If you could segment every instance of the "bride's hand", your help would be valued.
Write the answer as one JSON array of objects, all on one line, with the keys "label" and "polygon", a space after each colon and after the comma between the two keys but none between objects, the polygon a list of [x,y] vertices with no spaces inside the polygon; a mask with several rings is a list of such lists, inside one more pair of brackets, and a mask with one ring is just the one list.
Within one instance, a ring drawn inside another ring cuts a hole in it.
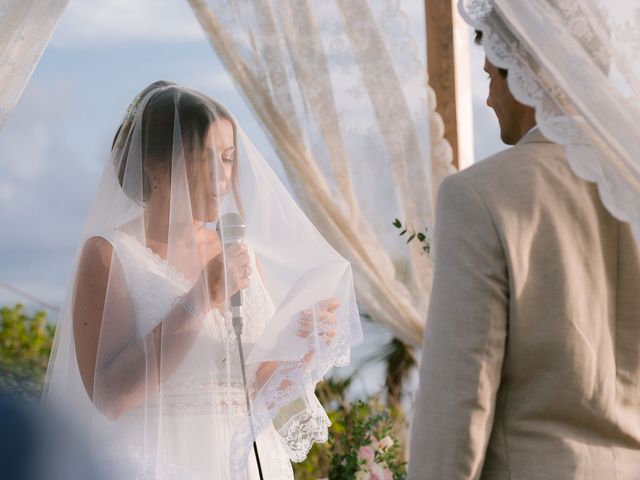
[{"label": "bride's hand", "polygon": [[242,243],[238,243],[230,246],[225,249],[224,255],[221,253],[208,262],[203,268],[197,281],[193,288],[194,294],[205,294],[208,300],[209,308],[217,307],[236,292],[249,286],[249,277],[251,273],[250,258],[247,245]]},{"label": "bride's hand", "polygon": [[332,326],[336,321],[334,313],[341,303],[336,298],[320,301],[316,306],[315,311],[315,323],[314,320],[314,311],[310,308],[304,310],[300,315],[298,322],[300,326],[297,332],[298,336],[303,337],[308,337],[316,328],[319,335],[326,345],[330,345],[331,341],[336,334],[336,330]]},{"label": "bride's hand", "polygon": [[[306,338],[313,333],[316,328],[319,336],[324,341],[325,345],[329,346],[336,334],[336,330],[332,326],[336,321],[334,313],[340,305],[339,299],[331,298],[317,303],[315,308],[316,322],[314,327],[313,308],[306,309],[299,314],[298,322],[299,326],[296,334],[300,337]],[[273,373],[280,364],[280,362],[274,361],[270,361],[261,363],[256,373],[256,389],[260,390],[266,381],[270,379]],[[305,364],[309,364],[315,356],[315,350],[312,348],[306,353],[302,359]],[[284,389],[288,387],[287,381],[284,381],[277,389]]]}]

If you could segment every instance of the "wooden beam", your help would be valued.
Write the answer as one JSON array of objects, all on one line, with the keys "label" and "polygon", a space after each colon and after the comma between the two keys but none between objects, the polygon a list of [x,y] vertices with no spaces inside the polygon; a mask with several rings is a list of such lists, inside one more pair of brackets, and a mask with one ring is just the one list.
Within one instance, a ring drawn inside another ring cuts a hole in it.
[{"label": "wooden beam", "polygon": [[436,109],[443,119],[445,128],[445,137],[452,146],[455,165],[459,170],[473,164],[473,119],[469,65],[469,37],[468,28],[457,12],[455,0],[425,0],[425,9],[427,48],[427,66],[430,86],[435,90],[437,105]]}]

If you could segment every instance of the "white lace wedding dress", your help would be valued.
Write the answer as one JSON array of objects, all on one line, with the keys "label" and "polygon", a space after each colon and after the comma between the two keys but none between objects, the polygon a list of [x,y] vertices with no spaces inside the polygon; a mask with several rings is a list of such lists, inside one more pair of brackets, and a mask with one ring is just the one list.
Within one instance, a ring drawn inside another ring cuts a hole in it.
[{"label": "white lace wedding dress", "polygon": [[[230,323],[215,309],[206,316],[205,324],[188,355],[172,376],[163,385],[161,393],[117,420],[119,433],[125,427],[129,434],[109,456],[114,463],[126,464],[140,474],[139,479],[205,480],[230,478],[229,458],[232,435],[240,423],[247,418],[244,392],[235,337]],[[137,323],[138,334],[140,338],[148,334],[174,305],[176,297],[190,289],[190,283],[166,261],[138,242],[135,238],[123,234],[119,237],[114,248],[123,267]],[[259,274],[254,273],[251,278],[251,286],[245,290],[243,344],[246,357],[274,310]],[[258,448],[265,479],[293,479],[292,467],[282,441],[271,424],[258,438]],[[238,479],[259,479],[254,455],[251,453],[246,470]],[[194,359],[209,358],[215,367],[199,365]],[[171,458],[158,458],[163,452],[171,452]],[[217,445],[214,449],[198,449],[198,445],[206,446]],[[252,253],[252,271],[257,272],[254,255]],[[154,455],[145,455],[145,450],[159,452]],[[158,409],[157,415],[149,415],[151,409]],[[158,425],[149,425],[150,419]],[[181,443],[190,447],[181,449]],[[212,379],[212,371],[218,372]]]}]

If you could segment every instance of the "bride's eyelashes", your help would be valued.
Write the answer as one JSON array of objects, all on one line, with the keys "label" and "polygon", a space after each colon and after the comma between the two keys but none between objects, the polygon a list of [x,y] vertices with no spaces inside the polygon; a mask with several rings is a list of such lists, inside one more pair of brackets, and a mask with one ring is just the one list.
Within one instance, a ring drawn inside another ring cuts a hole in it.
[{"label": "bride's eyelashes", "polygon": [[[234,152],[229,153],[225,152],[220,158],[221,158],[222,163],[231,165],[235,163],[235,157],[233,153]],[[217,154],[212,150],[208,148],[207,157],[207,161],[213,164],[217,158]]]},{"label": "bride's eyelashes", "polygon": [[233,164],[235,161],[235,147],[232,146],[223,151],[222,155],[222,159],[223,163]]}]

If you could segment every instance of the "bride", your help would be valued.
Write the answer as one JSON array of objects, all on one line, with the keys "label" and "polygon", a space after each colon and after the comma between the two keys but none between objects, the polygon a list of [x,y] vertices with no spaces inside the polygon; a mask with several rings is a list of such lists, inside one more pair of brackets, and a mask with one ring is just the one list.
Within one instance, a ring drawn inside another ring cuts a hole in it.
[{"label": "bride", "polygon": [[64,413],[87,437],[97,458],[114,478],[159,479],[253,479],[258,478],[293,479],[290,461],[302,461],[314,441],[326,441],[329,420],[314,394],[314,386],[332,366],[347,364],[351,347],[361,339],[350,265],[328,245],[298,207],[226,109],[203,94],[169,82],[155,82],[133,100],[117,132],[77,253],[72,284],[59,321],[45,387],[45,401]]}]

